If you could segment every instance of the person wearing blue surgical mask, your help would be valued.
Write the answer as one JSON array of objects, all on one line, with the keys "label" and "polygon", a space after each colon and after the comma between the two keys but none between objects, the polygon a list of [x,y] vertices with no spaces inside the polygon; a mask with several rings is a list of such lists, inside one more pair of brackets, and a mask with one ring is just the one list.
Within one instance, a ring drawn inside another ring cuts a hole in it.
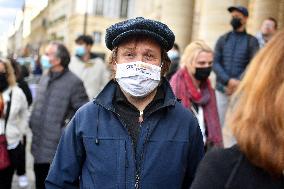
[{"label": "person wearing blue surgical mask", "polygon": [[169,59],[170,57],[171,63],[168,73],[166,74],[166,78],[170,81],[171,78],[176,72],[180,67],[180,49],[178,44],[176,43],[174,43],[174,45],[172,49],[167,52]]},{"label": "person wearing blue surgical mask", "polygon": [[86,50],[84,45],[77,45],[75,49],[75,53],[77,57],[78,56],[80,58],[84,57],[85,53],[86,55]]},{"label": "person wearing blue surgical mask", "polygon": [[38,86],[32,112],[31,113],[29,125],[30,125],[33,136],[32,140],[31,149],[34,161],[35,182],[36,188],[44,188],[44,182],[46,177],[60,137],[66,125],[77,110],[89,100],[82,82],[79,78],[68,69],[68,65],[70,61],[70,55],[68,50],[63,44],[56,42],[52,42],[45,48],[45,53],[41,58],[41,63],[47,70],[41,77]]},{"label": "person wearing blue surgical mask", "polygon": [[44,70],[50,69],[51,67],[51,66],[48,56],[44,55],[42,55],[40,59],[40,62]]},{"label": "person wearing blue surgical mask", "polygon": [[102,59],[102,58],[91,52],[91,49],[94,43],[92,37],[87,35],[81,35],[75,40],[76,44],[75,51],[75,56],[73,56],[69,65],[69,69],[80,78],[83,82],[90,100],[95,97],[97,96],[97,95],[108,81],[109,81],[110,75],[108,70],[107,67]]}]

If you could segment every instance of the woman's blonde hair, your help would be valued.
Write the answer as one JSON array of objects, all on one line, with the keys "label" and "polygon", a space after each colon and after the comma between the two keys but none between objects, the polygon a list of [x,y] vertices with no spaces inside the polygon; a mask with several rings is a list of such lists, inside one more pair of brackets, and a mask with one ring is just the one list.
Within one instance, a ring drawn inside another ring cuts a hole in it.
[{"label": "woman's blonde hair", "polygon": [[212,49],[202,40],[198,40],[190,43],[185,49],[181,58],[181,67],[183,67],[187,66],[187,65],[192,63],[197,57],[200,52],[206,52],[213,53]]},{"label": "woman's blonde hair", "polygon": [[251,62],[243,79],[238,89],[234,95],[233,100],[234,104],[228,117],[227,123],[232,129],[240,149],[254,165],[260,167],[274,175],[280,176],[284,168],[284,83],[284,30],[282,30],[261,50]]},{"label": "woman's blonde hair", "polygon": [[14,70],[9,60],[5,59],[0,59],[0,63],[4,64],[5,69],[5,71],[6,69],[7,79],[9,86],[13,86],[16,85],[16,80]]}]

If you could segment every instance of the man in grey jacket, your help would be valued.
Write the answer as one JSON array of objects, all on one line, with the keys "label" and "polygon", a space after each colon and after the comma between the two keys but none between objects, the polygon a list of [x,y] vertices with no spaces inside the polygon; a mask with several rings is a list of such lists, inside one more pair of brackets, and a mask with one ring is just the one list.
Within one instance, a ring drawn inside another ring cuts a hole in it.
[{"label": "man in grey jacket", "polygon": [[36,188],[39,189],[44,188],[44,181],[48,173],[49,167],[54,155],[63,129],[78,108],[89,100],[82,82],[79,78],[69,71],[68,66],[70,59],[70,55],[66,47],[60,43],[52,42],[47,46],[46,51],[41,60],[42,64],[49,65],[49,69],[47,73],[43,75],[40,81],[30,120],[30,125],[33,133],[32,146],[32,153],[34,157],[34,167],[36,182]]}]

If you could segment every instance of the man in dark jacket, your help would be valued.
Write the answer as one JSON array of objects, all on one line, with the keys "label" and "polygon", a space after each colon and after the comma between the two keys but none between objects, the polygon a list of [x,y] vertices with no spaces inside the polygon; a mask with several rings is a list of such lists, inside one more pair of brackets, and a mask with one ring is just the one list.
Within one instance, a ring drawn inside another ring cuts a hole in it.
[{"label": "man in dark jacket", "polygon": [[109,82],[96,99],[79,109],[65,131],[62,137],[46,181],[46,188],[50,189],[61,188],[85,188],[104,189],[109,188],[164,189],[188,189],[193,179],[197,165],[203,156],[203,144],[201,132],[196,119],[190,111],[184,108],[174,95],[167,80],[163,77],[169,66],[170,62],[166,52],[172,48],[174,41],[174,34],[166,25],[160,22],[139,17],[118,23],[108,28],[106,32],[106,45],[113,52],[109,63],[113,66],[115,78]]},{"label": "man in dark jacket", "polygon": [[81,80],[71,72],[68,70],[68,66],[70,59],[69,53],[65,46],[59,43],[53,42],[47,46],[45,55],[42,57],[42,61],[46,61],[47,65],[51,66],[47,74],[43,75],[38,86],[37,95],[33,107],[33,109],[30,120],[30,124],[33,136],[32,141],[32,153],[34,157],[34,167],[36,182],[36,188],[40,189],[44,188],[44,181],[48,173],[49,167],[55,153],[62,131],[77,109],[88,101],[88,98]]},{"label": "man in dark jacket", "polygon": [[258,50],[259,48],[258,42],[256,38],[246,32],[246,25],[249,14],[247,8],[240,6],[230,7],[228,9],[232,17],[231,24],[233,30],[221,36],[218,40],[215,47],[213,69],[216,74],[217,78],[216,85],[216,94],[218,110],[220,121],[222,126],[224,126],[224,120],[227,109],[229,98],[235,91],[246,68],[252,58]]}]

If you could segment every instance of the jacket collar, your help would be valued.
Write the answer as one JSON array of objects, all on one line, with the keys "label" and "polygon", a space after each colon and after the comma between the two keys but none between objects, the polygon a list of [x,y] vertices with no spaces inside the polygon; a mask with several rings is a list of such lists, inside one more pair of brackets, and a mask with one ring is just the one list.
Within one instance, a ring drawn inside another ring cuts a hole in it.
[{"label": "jacket collar", "polygon": [[[112,80],[108,82],[108,83],[104,88],[93,101],[95,103],[96,103],[109,110],[114,111],[113,100],[114,96],[115,96],[118,85],[114,80]],[[165,93],[165,99],[163,104],[162,107],[166,107],[175,105],[177,99],[174,94],[172,90],[168,81],[164,78],[162,78],[161,82],[161,86],[163,89]]]},{"label": "jacket collar", "polygon": [[245,30],[240,32],[232,30],[231,32],[235,34],[239,34],[239,35],[243,34],[247,34],[246,28]]},{"label": "jacket collar", "polygon": [[69,69],[68,68],[64,68],[61,72],[53,72],[49,70],[48,75],[50,81],[56,80],[57,79],[64,75],[65,73],[69,71]]}]

